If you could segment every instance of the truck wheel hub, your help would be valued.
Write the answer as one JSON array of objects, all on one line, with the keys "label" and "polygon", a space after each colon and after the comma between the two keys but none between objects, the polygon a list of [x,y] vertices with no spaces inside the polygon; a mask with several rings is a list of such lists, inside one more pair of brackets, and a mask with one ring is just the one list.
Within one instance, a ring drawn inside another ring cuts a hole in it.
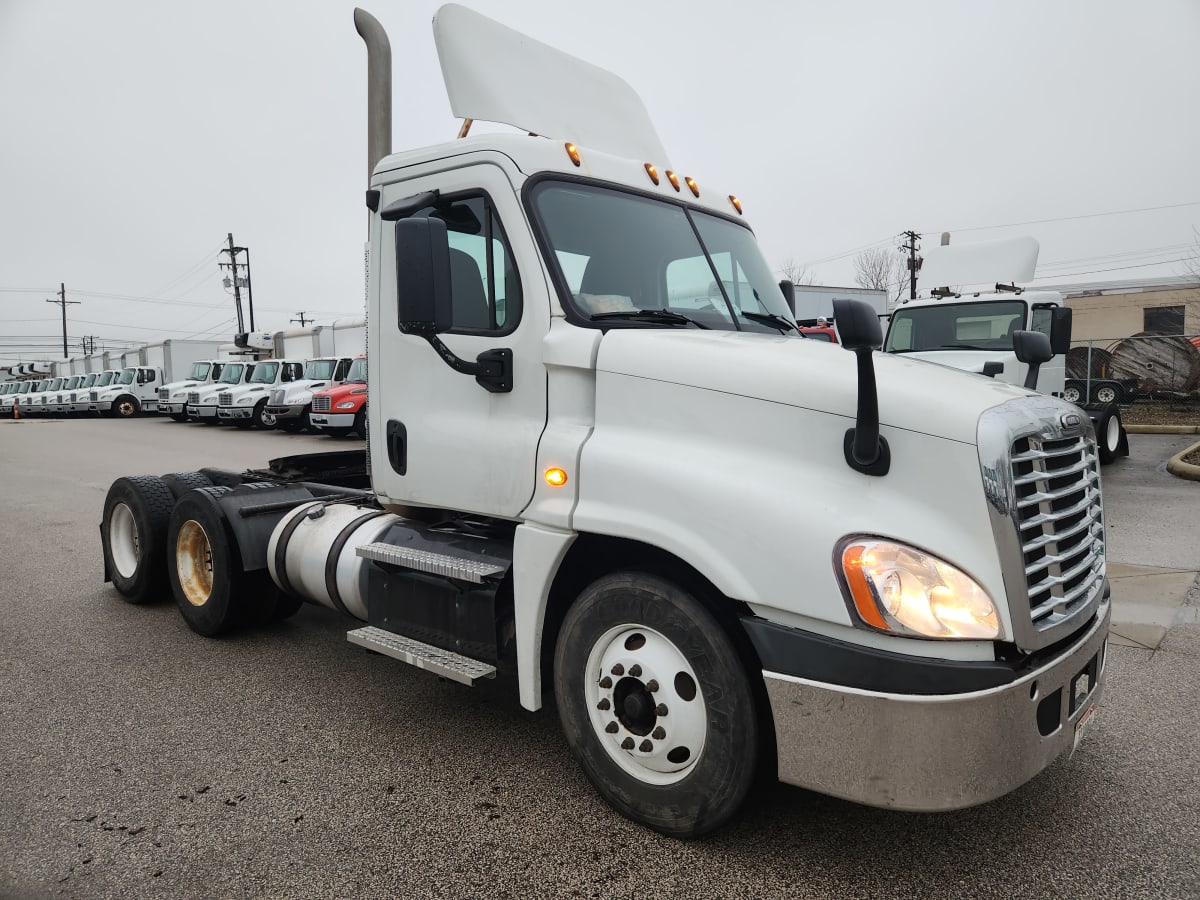
[{"label": "truck wheel hub", "polygon": [[110,516],[109,527],[109,544],[114,565],[121,576],[125,578],[132,578],[136,572],[140,553],[138,532],[135,519],[129,507],[123,503],[118,503],[114,507]]},{"label": "truck wheel hub", "polygon": [[670,640],[653,629],[634,625],[624,625],[608,630],[592,647],[585,673],[585,689],[591,723],[597,738],[610,757],[625,771],[646,783],[669,784],[683,779],[696,764],[704,748],[707,729],[707,713],[695,671],[683,652]]},{"label": "truck wheel hub", "polygon": [[211,596],[213,584],[213,566],[211,545],[204,529],[198,521],[189,520],[181,526],[176,543],[176,567],[180,585],[187,600],[191,605],[199,607],[205,605]]}]

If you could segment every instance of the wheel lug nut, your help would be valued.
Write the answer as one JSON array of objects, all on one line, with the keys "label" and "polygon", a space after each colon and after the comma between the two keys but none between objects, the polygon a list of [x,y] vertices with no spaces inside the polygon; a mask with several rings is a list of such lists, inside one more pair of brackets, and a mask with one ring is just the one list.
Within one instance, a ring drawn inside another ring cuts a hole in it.
[{"label": "wheel lug nut", "polygon": [[619,727],[616,721],[611,722],[606,726],[605,731],[610,734],[614,734],[618,732]]},{"label": "wheel lug nut", "polygon": [[665,729],[661,726],[657,726],[653,731],[650,736],[656,740],[663,740],[666,735]]},{"label": "wheel lug nut", "polygon": [[641,676],[642,672],[640,665],[634,664],[629,670],[629,675],[632,677],[637,678]]},{"label": "wheel lug nut", "polygon": [[602,711],[605,711],[609,709],[611,705],[609,700],[606,697],[605,699],[601,699],[597,705],[597,708]]},{"label": "wheel lug nut", "polygon": [[623,665],[618,663],[612,667],[611,671],[613,675],[618,677],[623,675],[625,671]]},{"label": "wheel lug nut", "polygon": [[612,680],[607,676],[606,676],[599,681],[599,687],[606,690],[611,688],[613,684]]},{"label": "wheel lug nut", "polygon": [[652,751],[653,747],[651,741],[647,740],[643,740],[639,746],[639,750],[644,753],[648,753]]},{"label": "wheel lug nut", "polygon": [[646,688],[648,692],[653,693],[657,692],[659,689],[659,683],[655,680],[651,679],[650,681],[646,683]]},{"label": "wheel lug nut", "polygon": [[622,743],[621,748],[628,751],[633,749],[635,744],[631,737],[626,737]]},{"label": "wheel lug nut", "polygon": [[660,717],[664,717],[668,715],[668,710],[665,704],[658,704],[655,709],[656,715]]}]

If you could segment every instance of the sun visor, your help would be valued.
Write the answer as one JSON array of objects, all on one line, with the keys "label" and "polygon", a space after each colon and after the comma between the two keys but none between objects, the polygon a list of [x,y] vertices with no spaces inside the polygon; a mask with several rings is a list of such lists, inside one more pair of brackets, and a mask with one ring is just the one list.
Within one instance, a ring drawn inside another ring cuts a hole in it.
[{"label": "sun visor", "polygon": [[476,12],[454,3],[440,7],[433,20],[434,35],[451,109],[455,117],[508,124],[522,130],[664,167],[671,165],[642,100],[627,82],[607,71],[526,36]]},{"label": "sun visor", "polygon": [[1034,276],[1040,247],[1036,239],[1028,236],[968,244],[931,247],[925,251],[919,277],[922,290],[927,293],[934,288],[1001,283],[1010,284],[1028,283]]}]

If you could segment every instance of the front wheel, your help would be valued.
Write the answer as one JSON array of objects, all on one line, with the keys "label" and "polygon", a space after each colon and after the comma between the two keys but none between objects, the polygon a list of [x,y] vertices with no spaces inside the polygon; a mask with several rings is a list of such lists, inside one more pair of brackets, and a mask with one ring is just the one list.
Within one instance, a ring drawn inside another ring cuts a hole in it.
[{"label": "front wheel", "polygon": [[1067,384],[1063,392],[1063,399],[1071,403],[1078,404],[1082,403],[1083,394],[1081,390],[1077,385],[1071,384]]},{"label": "front wheel", "polygon": [[120,418],[130,418],[136,416],[140,410],[140,405],[138,401],[134,396],[124,395],[114,401],[112,407],[112,416]]},{"label": "front wheel", "polygon": [[268,412],[266,408],[268,400],[264,397],[255,407],[251,420],[255,428],[271,429],[276,427],[277,420],[274,414]]},{"label": "front wheel", "polygon": [[741,805],[754,779],[759,747],[758,719],[755,699],[743,661],[715,615],[675,583],[651,574],[627,572],[603,577],[587,588],[567,613],[558,639],[554,663],[554,683],[560,718],[570,749],[599,793],[619,812],[664,834],[680,837],[700,836],[724,824]]},{"label": "front wheel", "polygon": [[1111,463],[1117,459],[1121,452],[1122,426],[1119,411],[1114,407],[1105,411],[1096,423],[1096,432],[1100,462],[1106,465]]}]

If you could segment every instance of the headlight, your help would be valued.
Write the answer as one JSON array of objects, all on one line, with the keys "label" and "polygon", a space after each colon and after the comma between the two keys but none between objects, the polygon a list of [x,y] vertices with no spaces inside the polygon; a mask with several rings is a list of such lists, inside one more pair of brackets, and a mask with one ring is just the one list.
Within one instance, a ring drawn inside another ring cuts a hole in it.
[{"label": "headlight", "polygon": [[337,404],[336,409],[350,409],[354,408],[355,404],[353,401],[344,401]]},{"label": "headlight", "polygon": [[843,577],[858,615],[865,624],[883,631],[902,635],[949,639],[995,639],[1001,634],[995,605],[985,590],[970,577],[955,567],[918,549],[902,544],[870,538],[843,541],[840,559]]}]

